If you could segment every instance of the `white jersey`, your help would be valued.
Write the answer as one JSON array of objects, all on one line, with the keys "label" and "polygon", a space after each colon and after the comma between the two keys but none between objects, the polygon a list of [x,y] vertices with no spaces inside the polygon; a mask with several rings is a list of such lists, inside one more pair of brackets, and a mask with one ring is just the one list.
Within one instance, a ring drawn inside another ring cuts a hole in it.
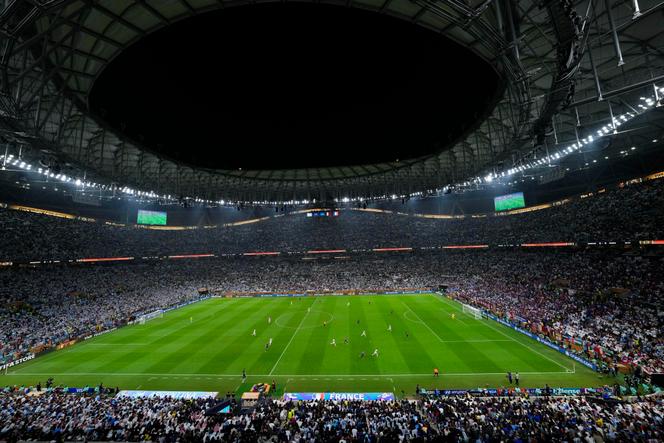
[{"label": "white jersey", "polygon": [[271,346],[273,341],[273,340],[271,337],[269,340],[269,346]]},{"label": "white jersey", "polygon": [[375,349],[373,353],[372,352],[372,356],[378,356],[378,349]]},{"label": "white jersey", "polygon": [[254,329],[252,333],[252,337],[253,335],[255,338],[256,334],[256,329]]},{"label": "white jersey", "polygon": [[333,339],[332,338],[331,345],[336,346],[336,341],[337,340]]},{"label": "white jersey", "polygon": [[366,337],[366,332],[364,329],[361,334],[361,336]]},{"label": "white jersey", "polygon": [[388,331],[391,332],[392,330],[392,326],[390,325],[392,324],[388,325]]}]

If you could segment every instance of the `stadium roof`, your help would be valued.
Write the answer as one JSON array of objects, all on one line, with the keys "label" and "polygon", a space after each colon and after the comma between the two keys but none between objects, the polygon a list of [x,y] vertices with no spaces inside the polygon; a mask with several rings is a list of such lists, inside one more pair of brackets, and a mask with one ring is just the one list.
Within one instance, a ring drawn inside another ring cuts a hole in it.
[{"label": "stadium roof", "polygon": [[[351,6],[403,19],[438,32],[470,49],[492,65],[507,85],[502,96],[479,124],[448,148],[435,154],[398,161],[340,167],[270,170],[211,170],[184,165],[155,154],[89,115],[88,96],[102,69],[129,46],[149,34],[175,22],[210,10],[245,5],[251,2],[208,0],[155,1],[145,0],[32,0],[7,2],[0,14],[0,34],[5,41],[0,62],[2,137],[9,152],[67,174],[162,194],[240,201],[278,201],[381,196],[433,192],[448,185],[490,177],[528,165],[549,167],[552,154],[609,125],[610,133],[621,133],[615,125],[618,116],[646,114],[664,96],[664,49],[663,4],[653,1],[597,2],[545,1],[494,1],[367,0],[325,3]],[[663,131],[657,122],[632,130],[623,143],[640,143]]]}]

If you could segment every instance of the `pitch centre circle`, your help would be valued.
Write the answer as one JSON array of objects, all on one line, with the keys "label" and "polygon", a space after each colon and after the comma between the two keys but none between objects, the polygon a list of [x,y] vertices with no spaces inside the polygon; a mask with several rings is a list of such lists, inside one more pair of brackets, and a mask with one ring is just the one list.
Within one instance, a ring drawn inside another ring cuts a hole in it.
[{"label": "pitch centre circle", "polygon": [[[290,311],[280,315],[274,321],[275,325],[283,328],[294,329],[309,329],[323,326],[323,322],[329,324],[334,320],[334,316],[330,312],[314,309],[308,311],[305,309],[298,309],[296,310]],[[324,314],[323,318],[318,318],[321,316],[313,316],[314,313]],[[303,314],[306,316],[304,318],[298,314]]]}]

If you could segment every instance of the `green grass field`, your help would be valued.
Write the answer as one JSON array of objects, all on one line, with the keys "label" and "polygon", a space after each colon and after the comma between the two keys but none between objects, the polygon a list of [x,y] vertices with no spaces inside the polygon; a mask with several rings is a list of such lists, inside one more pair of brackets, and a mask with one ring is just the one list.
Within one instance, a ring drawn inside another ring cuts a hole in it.
[{"label": "green grass field", "polygon": [[[608,380],[559,353],[491,320],[478,320],[460,310],[462,306],[448,298],[432,295],[331,296],[290,298],[256,298],[208,299],[168,313],[145,324],[128,326],[11,368],[0,377],[0,385],[17,384],[33,385],[52,376],[57,384],[72,386],[104,384],[129,389],[232,391],[244,391],[257,382],[277,381],[277,393],[303,391],[388,392],[412,394],[417,383],[426,388],[463,388],[506,386],[505,371],[520,371],[522,386],[588,387],[604,385]],[[434,367],[440,368],[441,376],[435,380],[432,374]],[[241,375],[244,367],[249,379],[243,385]],[[369,356],[376,347],[380,351],[377,358]],[[265,345],[271,337],[274,343],[266,352]],[[347,335],[350,344],[343,344]],[[364,329],[368,336],[360,337]],[[330,344],[334,337],[337,346]],[[360,359],[362,350],[367,356]]]}]

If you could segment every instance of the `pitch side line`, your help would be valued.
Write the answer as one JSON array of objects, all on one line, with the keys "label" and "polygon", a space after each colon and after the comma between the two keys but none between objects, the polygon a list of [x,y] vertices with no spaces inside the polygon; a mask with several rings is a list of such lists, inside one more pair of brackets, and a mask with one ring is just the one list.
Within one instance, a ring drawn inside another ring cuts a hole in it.
[{"label": "pitch side line", "polygon": [[463,314],[470,316],[470,314],[466,312],[463,311],[463,309],[449,301],[448,300],[448,299],[443,296],[439,296],[441,297],[434,297],[441,301],[445,303],[448,306],[453,308],[454,309],[459,311]]},{"label": "pitch side line", "polygon": [[[565,366],[533,348],[527,344],[523,342],[512,337],[499,329],[490,323],[487,322],[486,325],[497,332],[504,336],[508,338],[512,341],[524,347],[555,364],[564,369],[568,372],[572,373],[576,372],[571,369]],[[443,298],[443,301],[447,302],[447,300]],[[492,322],[494,320],[488,319]],[[458,309],[458,306],[454,306]],[[462,308],[460,312],[463,312]]]},{"label": "pitch side line", "polygon": [[310,312],[311,308],[318,300],[317,297],[309,307],[307,311],[300,322],[298,326],[293,333],[289,341],[276,362],[267,376],[271,376],[285,353],[289,347],[297,333],[300,329],[304,321]]},{"label": "pitch side line", "polygon": [[534,349],[528,345],[508,335],[494,326],[488,323],[488,326],[508,338],[535,353],[557,365],[569,372],[573,372],[572,369],[565,366],[542,353]]},{"label": "pitch side line", "polygon": [[[19,373],[11,372],[3,376],[109,376],[115,376],[138,377],[142,376],[153,377],[163,377],[186,378],[196,379],[197,378],[242,378],[241,374],[215,374],[193,373],[115,373],[93,372],[61,373]],[[247,377],[286,377],[294,379],[301,378],[327,378],[331,377],[346,378],[360,378],[364,377],[369,378],[414,377],[432,377],[432,373],[420,374],[253,374],[249,373]],[[498,375],[504,376],[505,372],[452,373],[441,372],[441,376],[475,376]],[[531,375],[574,375],[574,373],[564,371],[552,372],[520,372],[520,374]]]}]

